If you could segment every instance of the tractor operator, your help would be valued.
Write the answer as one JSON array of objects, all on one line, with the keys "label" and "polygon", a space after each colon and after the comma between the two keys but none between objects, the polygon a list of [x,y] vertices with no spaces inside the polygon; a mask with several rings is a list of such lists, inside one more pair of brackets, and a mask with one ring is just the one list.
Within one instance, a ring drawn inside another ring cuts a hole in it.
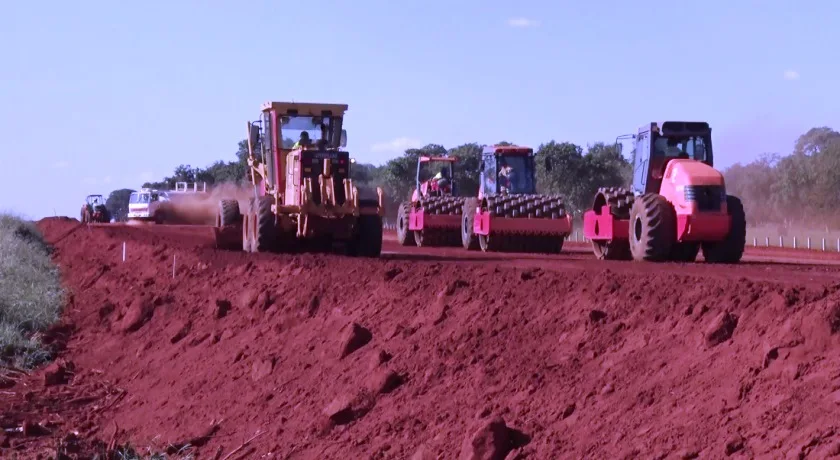
[{"label": "tractor operator", "polygon": [[449,171],[446,169],[442,169],[429,181],[430,189],[433,191],[438,191],[442,194],[445,193],[449,193],[451,188],[450,184]]},{"label": "tractor operator", "polygon": [[512,191],[513,179],[515,176],[513,169],[511,165],[503,162],[499,170],[499,180],[501,191],[509,193]]},{"label": "tractor operator", "polygon": [[309,135],[307,131],[302,131],[299,140],[294,144],[292,148],[295,149],[305,146],[307,147],[311,146],[311,141],[309,137]]}]

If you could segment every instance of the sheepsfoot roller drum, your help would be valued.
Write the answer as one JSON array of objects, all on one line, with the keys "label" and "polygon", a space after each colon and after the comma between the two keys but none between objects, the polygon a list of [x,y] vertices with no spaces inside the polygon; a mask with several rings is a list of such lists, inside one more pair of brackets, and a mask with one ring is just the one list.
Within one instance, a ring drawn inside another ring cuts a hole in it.
[{"label": "sheepsfoot roller drum", "polygon": [[405,246],[413,244],[420,246],[460,246],[461,239],[460,230],[464,197],[433,197],[422,200],[414,204],[404,202],[400,207],[398,217],[398,241]]},{"label": "sheepsfoot roller drum", "polygon": [[[350,178],[351,160],[348,153],[341,150],[346,144],[346,131],[341,128],[347,106],[342,104],[325,104],[270,102],[263,105],[261,127],[256,123],[248,123],[249,162],[255,194],[241,209],[237,201],[224,200],[219,203],[216,220],[217,246],[234,249],[237,235],[240,246],[245,252],[272,252],[310,250],[331,250],[338,244],[350,256],[379,257],[382,249],[382,216],[384,212],[382,190],[377,188],[376,198],[361,199],[359,191]],[[286,139],[299,139],[292,146]]]},{"label": "sheepsfoot roller drum", "polygon": [[[471,250],[542,253],[560,254],[566,237],[571,233],[572,221],[566,211],[563,196],[535,194],[536,180],[533,151],[530,147],[510,146],[490,146],[484,148],[482,154],[479,196],[465,200],[462,213],[461,238],[463,248]],[[551,163],[546,158],[546,170],[551,171]]]},{"label": "sheepsfoot roller drum", "polygon": [[523,195],[512,195],[492,196],[485,199],[477,206],[474,201],[469,206],[474,208],[473,234],[477,237],[479,248],[483,251],[542,253],[556,254],[561,252],[565,238],[569,235],[572,227],[570,216],[566,212],[563,198],[557,195]]},{"label": "sheepsfoot roller drum", "polygon": [[418,158],[416,184],[410,201],[404,202],[399,207],[397,219],[397,236],[399,244],[403,246],[459,246],[461,241],[460,231],[464,198],[457,196],[457,189],[452,181],[456,158],[446,156],[436,157],[422,156]]},{"label": "sheepsfoot roller drum", "polygon": [[743,205],[737,197],[726,194],[723,175],[713,167],[711,129],[705,122],[665,122],[660,125],[653,123],[643,126],[637,135],[631,135],[635,144],[635,156],[633,185],[631,189],[617,188],[600,188],[595,197],[592,208],[584,214],[584,235],[591,240],[594,254],[598,259],[611,260],[664,261],[693,262],[701,250],[705,261],[709,263],[738,263],[743,255],[746,237],[746,220]]}]

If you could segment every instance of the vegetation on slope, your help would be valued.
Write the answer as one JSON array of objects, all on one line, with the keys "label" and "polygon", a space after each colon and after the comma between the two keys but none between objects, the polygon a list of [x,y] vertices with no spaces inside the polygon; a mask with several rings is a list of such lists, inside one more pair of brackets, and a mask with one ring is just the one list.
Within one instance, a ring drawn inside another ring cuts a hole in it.
[{"label": "vegetation on slope", "polygon": [[58,270],[50,259],[50,248],[33,224],[13,215],[1,214],[0,219],[0,365],[22,368],[31,368],[51,359],[50,352],[41,345],[36,334],[58,321],[63,301],[63,291]]}]

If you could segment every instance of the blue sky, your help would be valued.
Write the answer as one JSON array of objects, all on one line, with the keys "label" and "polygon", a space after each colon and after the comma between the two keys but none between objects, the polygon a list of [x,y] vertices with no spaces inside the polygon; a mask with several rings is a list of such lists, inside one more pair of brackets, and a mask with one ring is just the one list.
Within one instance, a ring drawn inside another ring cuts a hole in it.
[{"label": "blue sky", "polygon": [[672,119],[704,120],[711,122],[719,167],[752,160],[763,152],[789,153],[797,136],[813,126],[840,127],[840,94],[837,89],[840,6],[833,2],[785,1],[628,2],[381,0],[335,1],[181,1],[175,2],[5,2],[0,12],[0,208],[36,218],[56,214],[76,216],[84,196],[124,187],[138,188],[143,181],[168,175],[179,163],[205,166],[218,159],[233,159],[237,141],[245,137],[245,120],[257,118],[260,103],[269,99],[348,103],[349,149],[360,161],[380,163],[407,147],[434,142],[450,147],[467,142],[491,143],[502,139],[535,146],[552,139],[584,145],[633,131],[644,122]]}]

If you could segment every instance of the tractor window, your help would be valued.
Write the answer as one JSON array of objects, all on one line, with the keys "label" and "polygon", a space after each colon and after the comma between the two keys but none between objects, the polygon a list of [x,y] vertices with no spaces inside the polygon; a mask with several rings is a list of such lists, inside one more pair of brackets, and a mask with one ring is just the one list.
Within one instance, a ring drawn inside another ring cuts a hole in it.
[{"label": "tractor window", "polygon": [[298,142],[305,131],[309,139],[314,145],[316,141],[323,139],[329,140],[329,133],[331,129],[332,121],[329,117],[295,116],[291,117],[283,117],[280,128],[283,141],[283,147],[288,149],[293,148],[294,143]]},{"label": "tractor window", "polygon": [[453,163],[441,161],[433,162],[427,162],[421,163],[419,175],[419,181],[424,182],[434,177],[440,173],[443,178],[451,179],[452,177],[451,170]]},{"label": "tractor window", "polygon": [[514,194],[525,193],[534,193],[535,189],[534,184],[534,166],[533,157],[524,156],[507,156],[499,157],[498,164],[498,173],[499,185],[508,189],[508,193]]},{"label": "tractor window", "polygon": [[655,135],[654,144],[653,155],[657,157],[678,158],[684,158],[702,161],[706,161],[706,144],[707,138],[704,136],[694,136],[682,137],[672,136],[668,137]]}]

